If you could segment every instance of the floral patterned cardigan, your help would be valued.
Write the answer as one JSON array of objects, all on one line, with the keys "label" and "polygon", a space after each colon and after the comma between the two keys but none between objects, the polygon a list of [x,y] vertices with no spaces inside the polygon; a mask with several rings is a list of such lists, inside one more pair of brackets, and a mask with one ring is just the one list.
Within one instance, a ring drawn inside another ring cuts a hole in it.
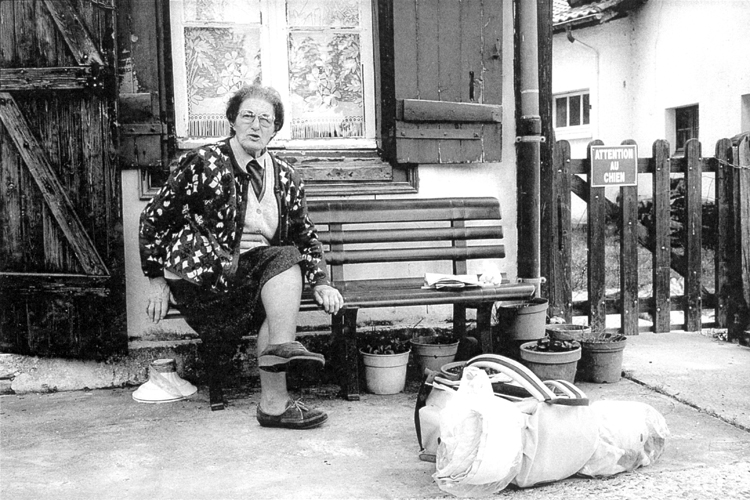
[{"label": "floral patterned cardigan", "polygon": [[[203,146],[188,153],[180,159],[179,165],[165,184],[146,206],[140,216],[139,243],[142,270],[147,277],[164,276],[164,268],[191,282],[208,286],[216,292],[226,292],[237,265],[250,176],[237,167],[228,138],[213,144]],[[305,277],[312,286],[329,284],[322,247],[315,228],[307,213],[303,180],[291,166],[272,155],[276,184],[274,191],[280,214],[277,233],[271,244],[275,246],[294,245],[299,249],[304,259],[302,265]]]}]

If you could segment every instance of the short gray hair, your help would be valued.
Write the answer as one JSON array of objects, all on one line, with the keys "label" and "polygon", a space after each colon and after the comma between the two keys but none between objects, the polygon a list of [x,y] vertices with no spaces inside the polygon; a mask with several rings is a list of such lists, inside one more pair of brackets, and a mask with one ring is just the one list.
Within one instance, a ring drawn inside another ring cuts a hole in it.
[{"label": "short gray hair", "polygon": [[[284,106],[281,100],[281,96],[274,88],[257,84],[245,85],[239,89],[232,95],[228,101],[226,112],[226,116],[230,123],[234,123],[237,117],[240,106],[245,99],[252,97],[259,98],[267,101],[273,107],[275,119],[274,126],[274,130],[277,131],[281,129],[284,123]],[[234,129],[231,134],[234,135]]]}]

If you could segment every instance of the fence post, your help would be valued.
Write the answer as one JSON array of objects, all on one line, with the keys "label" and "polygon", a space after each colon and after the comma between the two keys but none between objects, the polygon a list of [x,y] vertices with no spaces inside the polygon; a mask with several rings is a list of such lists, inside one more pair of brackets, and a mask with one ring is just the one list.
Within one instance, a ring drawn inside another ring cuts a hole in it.
[{"label": "fence post", "polygon": [[[605,278],[605,240],[606,218],[606,200],[604,187],[592,187],[589,174],[589,190],[587,230],[588,234],[588,283],[589,325],[594,334],[603,333],[606,327],[606,301]],[[589,143],[587,150],[588,172],[591,173],[591,147],[605,144],[600,140],[594,140]]]},{"label": "fence post", "polygon": [[[621,186],[620,191],[620,208],[621,212],[620,223],[620,287],[621,301],[620,305],[622,333],[626,335],[635,335],[639,334],[638,325],[639,302],[638,295],[638,241],[637,228],[638,188],[637,184],[633,186]],[[624,140],[622,145],[636,145],[635,140]]]},{"label": "fence post", "polygon": [[653,152],[652,156],[654,161],[653,186],[654,225],[655,243],[653,262],[653,308],[651,312],[654,319],[653,331],[657,333],[665,333],[670,331],[670,315],[671,311],[670,288],[670,256],[671,252],[670,231],[670,170],[669,143],[665,140],[656,140],[653,145]]},{"label": "fence post", "polygon": [[717,327],[726,328],[729,324],[729,305],[731,294],[731,283],[733,279],[733,273],[732,266],[735,244],[734,245],[732,183],[733,171],[731,164],[732,143],[730,139],[721,139],[716,143],[715,154],[716,173],[715,182],[715,190],[717,213],[717,220],[715,254],[715,292],[716,300],[715,319]]},{"label": "fence post", "polygon": [[551,184],[542,197],[542,234],[547,235],[542,241],[542,275],[548,278],[543,286],[544,294],[549,300],[549,316],[561,316],[568,323],[572,321],[572,287],[571,264],[571,183],[570,162],[570,144],[566,141],[557,141],[554,145],[552,167],[549,177],[543,184]]},{"label": "fence post", "polygon": [[697,139],[692,139],[686,142],[685,151],[686,160],[685,175],[686,188],[685,199],[686,222],[684,247],[686,266],[684,293],[685,300],[684,305],[685,330],[693,332],[700,331],[702,326],[702,310],[701,289],[702,267],[701,255],[702,251],[702,177],[701,144]]},{"label": "fence post", "polygon": [[737,212],[739,216],[739,231],[738,235],[739,245],[737,249],[741,264],[741,285],[743,302],[739,319],[740,323],[736,328],[733,337],[745,343],[750,342],[742,333],[750,328],[750,134],[744,134],[739,142],[735,159],[735,165],[737,165],[737,174],[739,178],[739,204]]}]

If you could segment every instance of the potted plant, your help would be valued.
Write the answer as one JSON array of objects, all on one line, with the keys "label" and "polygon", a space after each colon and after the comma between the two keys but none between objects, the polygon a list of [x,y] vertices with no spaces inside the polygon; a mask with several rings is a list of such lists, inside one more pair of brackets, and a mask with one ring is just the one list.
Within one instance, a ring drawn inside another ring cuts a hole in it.
[{"label": "potted plant", "polygon": [[520,348],[520,355],[523,363],[542,380],[564,380],[573,383],[576,375],[578,361],[581,357],[581,345],[578,341],[566,340],[554,340],[546,337],[539,340],[522,344]]},{"label": "potted plant", "polygon": [[591,336],[591,329],[588,325],[583,325],[563,323],[550,323],[545,326],[545,333],[551,340],[570,340],[581,341]]},{"label": "potted plant", "polygon": [[622,369],[623,352],[626,346],[627,336],[620,334],[602,333],[600,334],[586,337],[581,341],[582,349],[579,378],[585,381],[600,383],[614,383],[620,381]]},{"label": "potted plant", "polygon": [[424,373],[426,369],[434,371],[440,371],[441,367],[446,364],[454,361],[459,345],[459,340],[451,333],[437,333],[437,334],[422,336],[416,336],[412,338],[411,343],[415,360],[420,368],[420,373]]},{"label": "potted plant", "polygon": [[371,337],[360,350],[365,370],[366,388],[374,394],[395,394],[401,392],[405,387],[407,368],[409,357],[411,351],[409,341],[401,339],[393,335],[382,334]]}]

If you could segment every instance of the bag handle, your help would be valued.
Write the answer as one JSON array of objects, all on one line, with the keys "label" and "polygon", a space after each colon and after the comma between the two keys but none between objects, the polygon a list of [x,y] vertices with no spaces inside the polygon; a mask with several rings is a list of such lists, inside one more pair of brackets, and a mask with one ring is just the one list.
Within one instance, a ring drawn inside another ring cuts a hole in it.
[{"label": "bag handle", "polygon": [[585,393],[577,387],[569,382],[565,380],[550,380],[543,382],[554,391],[554,389],[570,398],[581,399],[588,399]]},{"label": "bag handle", "polygon": [[507,376],[520,385],[533,397],[539,401],[552,404],[573,405],[588,405],[588,399],[584,393],[571,384],[565,381],[553,381],[552,386],[558,388],[566,397],[561,397],[556,394],[553,389],[540,380],[537,375],[519,362],[497,354],[482,354],[469,360],[466,365],[481,368],[488,368],[499,371]]},{"label": "bag handle", "polygon": [[543,383],[554,391],[556,389],[562,393],[563,397],[557,397],[554,399],[547,402],[549,403],[570,406],[586,406],[590,403],[585,393],[569,382],[564,380],[548,380]]},{"label": "bag handle", "polygon": [[557,398],[552,390],[543,384],[539,378],[525,366],[509,358],[494,354],[482,354],[467,361],[467,366],[475,366],[479,368],[488,368],[496,370],[508,376],[514,381],[518,383],[537,400],[542,401],[547,401]]}]

